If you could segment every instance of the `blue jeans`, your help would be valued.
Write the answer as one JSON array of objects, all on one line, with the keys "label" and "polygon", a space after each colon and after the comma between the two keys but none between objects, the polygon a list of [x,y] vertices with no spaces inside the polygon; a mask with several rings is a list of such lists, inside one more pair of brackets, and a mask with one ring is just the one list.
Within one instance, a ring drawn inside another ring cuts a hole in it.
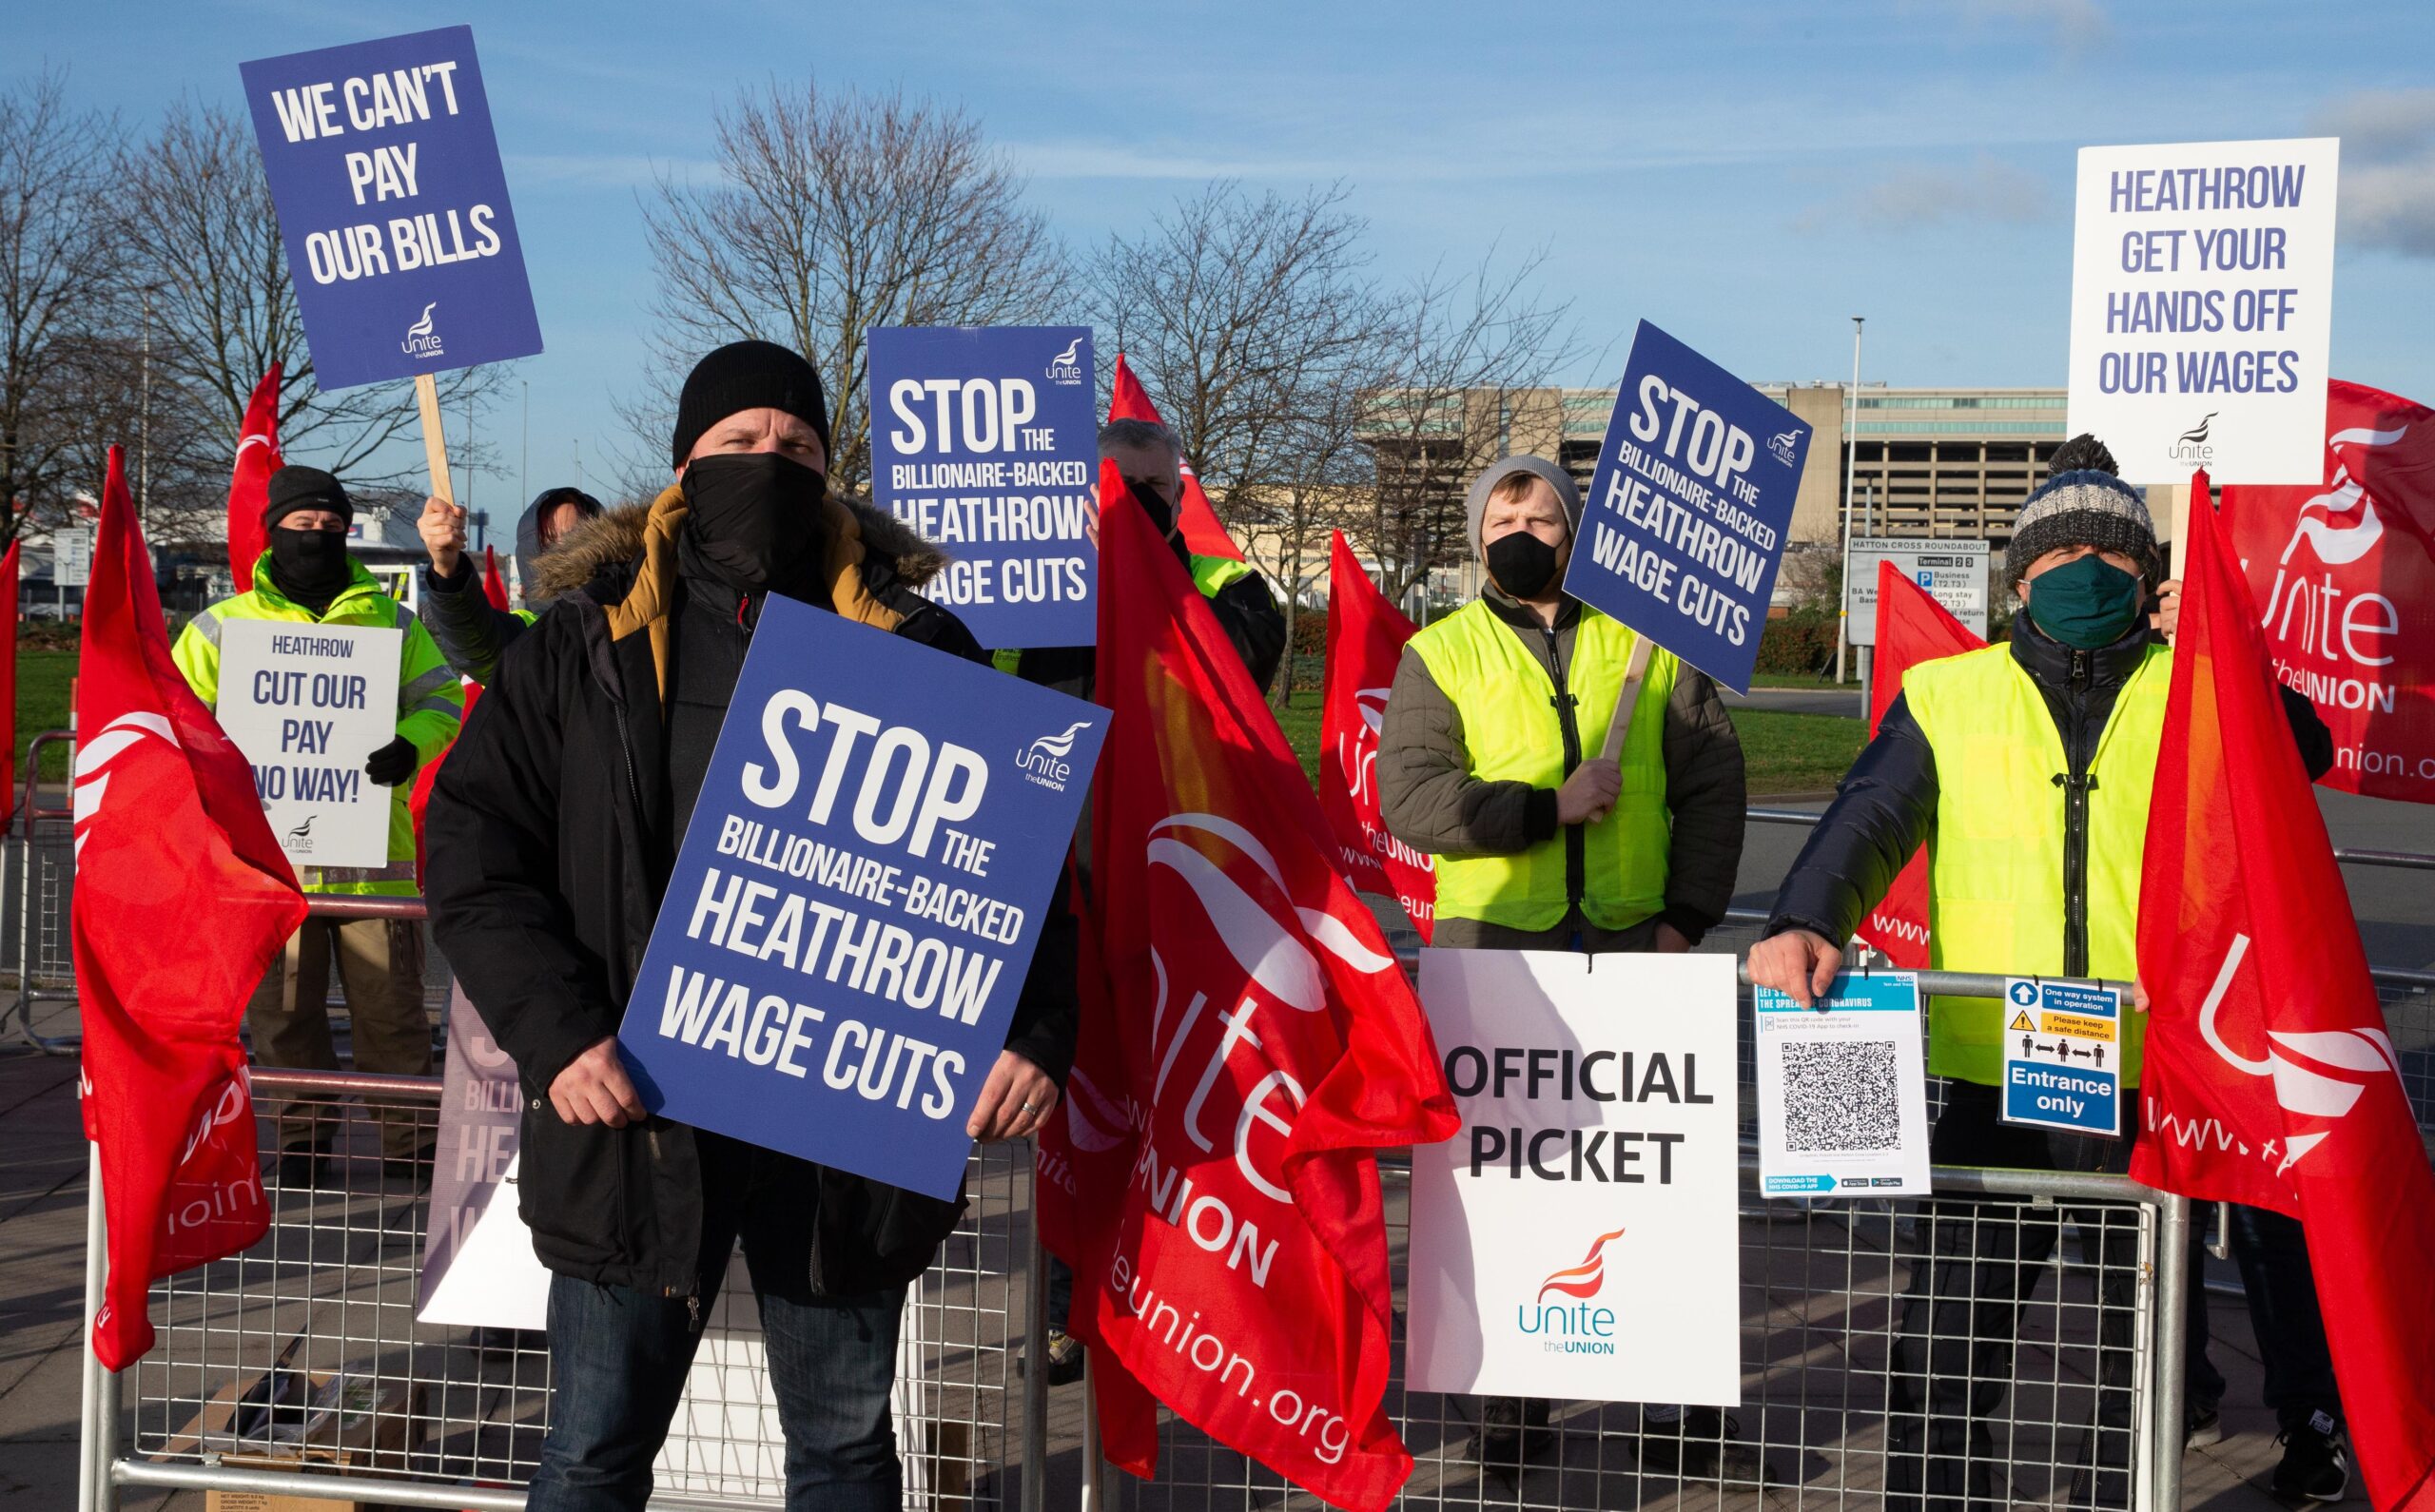
[{"label": "blue jeans", "polygon": [[[2320,1409],[2339,1423],[2343,1415],[2302,1227],[2296,1220],[2273,1212],[2235,1204],[2230,1206],[2229,1241],[2242,1275],[2246,1301],[2263,1368],[2263,1396],[2284,1432],[2302,1426]],[[2209,1331],[2197,1233],[2193,1231],[2192,1276],[2193,1306],[2190,1314],[2187,1386],[2192,1396],[2212,1402],[2224,1396],[2225,1382],[2207,1358]],[[2204,1204],[2193,1210],[2193,1231],[2203,1226]]]},{"label": "blue jeans", "polygon": [[790,1512],[871,1512],[902,1506],[902,1488],[889,1402],[905,1289],[902,1286],[849,1297],[819,1297],[810,1291],[808,1248],[816,1199],[761,1153],[702,1135],[706,1169],[716,1159],[746,1172],[742,1178],[714,1180],[705,1197],[698,1313],[688,1300],[553,1276],[547,1330],[554,1373],[553,1419],[525,1503],[529,1512],[641,1512],[652,1491],[652,1464],[663,1444],[700,1338],[695,1317],[708,1316],[739,1233],[759,1304],[769,1376],[786,1441],[787,1506]]}]

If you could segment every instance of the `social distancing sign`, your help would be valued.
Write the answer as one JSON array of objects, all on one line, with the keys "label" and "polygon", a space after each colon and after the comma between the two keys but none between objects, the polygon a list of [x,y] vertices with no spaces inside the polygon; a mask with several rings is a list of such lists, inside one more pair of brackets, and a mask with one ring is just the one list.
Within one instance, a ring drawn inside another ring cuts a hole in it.
[{"label": "social distancing sign", "polygon": [[2117,990],[2014,978],[2006,986],[2002,1118],[2007,1122],[2089,1134],[2120,1134],[2121,1073],[2121,997]]}]

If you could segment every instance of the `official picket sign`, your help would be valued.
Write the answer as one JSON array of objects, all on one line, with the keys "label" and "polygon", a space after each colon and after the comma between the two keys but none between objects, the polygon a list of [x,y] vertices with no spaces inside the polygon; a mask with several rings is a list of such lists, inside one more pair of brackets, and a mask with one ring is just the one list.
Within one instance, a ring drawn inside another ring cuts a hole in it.
[{"label": "official picket sign", "polygon": [[1744,382],[1644,320],[1638,326],[1584,511],[1584,531],[1571,554],[1564,589],[1735,689],[1747,690],[1810,440],[1812,427]]},{"label": "official picket sign", "polygon": [[772,594],[766,604],[686,834],[618,1036],[647,1106],[672,1118],[941,1198],[956,1194],[971,1145],[964,1124],[1005,1040],[1028,966],[1104,735],[1105,710]]},{"label": "official picket sign", "polygon": [[320,387],[331,390],[537,354],[542,344],[470,27],[459,26],[244,63],[241,70]]},{"label": "official picket sign", "polygon": [[923,591],[954,610],[984,647],[1078,646],[1095,642],[1097,426],[1093,351],[1087,326],[884,329],[869,335],[869,382],[874,491],[878,503],[950,554],[951,564]]},{"label": "official picket sign", "polygon": [[2120,1134],[2121,996],[2117,990],[2014,978],[2005,986],[2001,1118],[2007,1122],[2096,1134]]},{"label": "official picket sign", "polygon": [[417,1319],[425,1324],[536,1329],[546,1328],[549,1278],[518,1211],[520,1082],[513,1059],[497,1045],[458,984],[452,993],[446,1030],[446,1055]]},{"label": "official picket sign", "polygon": [[1412,1390],[1728,1405],[1740,1404],[1736,966],[1732,957],[1423,949],[1419,989],[1464,1125],[1451,1142],[1414,1148],[1409,1268],[1409,1383]]},{"label": "official picket sign", "polygon": [[221,625],[221,668],[216,715],[224,730],[247,758],[271,828],[292,864],[315,867],[378,867],[387,864],[392,790],[372,782],[363,766],[372,752],[397,738],[400,630],[234,619]]},{"label": "official picket sign", "polygon": [[2067,429],[2098,435],[2117,458],[2123,480],[2135,484],[2183,484],[2201,467],[2219,484],[2308,484],[2322,480],[2340,143],[2337,137],[2081,148],[2078,156]]},{"label": "official picket sign", "polygon": [[1826,993],[1806,1009],[1780,991],[1760,986],[1753,993],[1761,1190],[1774,1197],[1881,1196],[1926,1193],[1930,1186],[1921,1004],[1917,975],[1898,973],[1839,974]]},{"label": "official picket sign", "polygon": [[1855,537],[1849,540],[1844,575],[1846,636],[1852,646],[1876,646],[1879,561],[1891,559],[1899,571],[1983,639],[1987,632],[1991,546],[1985,540]]}]

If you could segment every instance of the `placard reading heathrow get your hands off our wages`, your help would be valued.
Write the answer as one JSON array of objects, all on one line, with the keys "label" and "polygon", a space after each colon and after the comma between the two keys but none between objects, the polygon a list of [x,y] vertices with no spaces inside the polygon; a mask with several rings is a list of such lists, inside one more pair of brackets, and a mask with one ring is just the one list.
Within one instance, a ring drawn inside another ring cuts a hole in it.
[{"label": "placard reading heathrow get your hands off our wages", "polygon": [[944,1199],[956,1194],[970,1147],[964,1122],[1002,1048],[1079,813],[1104,732],[1105,710],[772,594],[758,624],[618,1036],[647,1106],[679,1120]]},{"label": "placard reading heathrow get your hands off our wages", "polygon": [[470,28],[460,26],[244,63],[241,71],[321,389],[331,390],[537,354],[542,345]]},{"label": "placard reading heathrow get your hands off our wages", "polygon": [[1812,430],[1789,411],[1644,320],[1638,326],[1566,576],[1565,591],[1631,628],[1723,684],[1747,691]]},{"label": "placard reading heathrow get your hands off our wages", "polygon": [[1414,1148],[1409,1260],[1410,1385],[1414,1390],[1727,1405],[1740,1403],[1736,968],[1731,957],[1426,949],[1420,956],[1420,993],[1464,1126],[1452,1141]]},{"label": "placard reading heathrow get your hands off our wages", "polygon": [[372,782],[363,766],[372,752],[396,739],[400,630],[311,625],[282,621],[228,620],[220,626],[220,676],[215,714],[223,729],[247,757],[271,829],[292,864],[314,867],[378,867],[387,864],[393,790]]},{"label": "placard reading heathrow get your hands off our wages", "polygon": [[2069,430],[2096,434],[2116,456],[2123,480],[2135,484],[2183,484],[2200,467],[2218,484],[2312,484],[2323,481],[2339,138],[2085,147],[2078,160],[2069,380]]},{"label": "placard reading heathrow get your hands off our wages", "polygon": [[878,503],[948,553],[952,562],[923,591],[956,611],[985,648],[1091,645],[1095,640],[1097,424],[1092,343],[1086,326],[875,329],[868,343],[874,488]]}]

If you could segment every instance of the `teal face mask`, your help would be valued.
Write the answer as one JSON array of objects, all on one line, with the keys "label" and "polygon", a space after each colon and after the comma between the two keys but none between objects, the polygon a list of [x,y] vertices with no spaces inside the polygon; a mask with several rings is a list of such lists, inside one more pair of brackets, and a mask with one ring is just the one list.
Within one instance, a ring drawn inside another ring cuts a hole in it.
[{"label": "teal face mask", "polygon": [[2093,649],[2114,643],[2130,630],[2137,616],[2143,597],[2141,579],[2091,553],[2046,571],[2029,583],[2028,610],[2038,629],[2058,642],[2076,649]]}]

